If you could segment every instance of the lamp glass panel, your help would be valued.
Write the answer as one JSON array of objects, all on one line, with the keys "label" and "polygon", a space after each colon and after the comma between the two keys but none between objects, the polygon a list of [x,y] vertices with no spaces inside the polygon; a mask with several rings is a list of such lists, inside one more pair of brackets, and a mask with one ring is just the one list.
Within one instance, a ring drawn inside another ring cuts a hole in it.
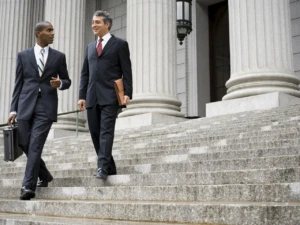
[{"label": "lamp glass panel", "polygon": [[184,19],[190,21],[190,3],[188,2],[184,2]]},{"label": "lamp glass panel", "polygon": [[182,34],[187,34],[187,28],[185,27],[177,27],[177,33]]},{"label": "lamp glass panel", "polygon": [[177,20],[182,20],[183,18],[183,2],[179,1],[178,3],[177,1]]}]

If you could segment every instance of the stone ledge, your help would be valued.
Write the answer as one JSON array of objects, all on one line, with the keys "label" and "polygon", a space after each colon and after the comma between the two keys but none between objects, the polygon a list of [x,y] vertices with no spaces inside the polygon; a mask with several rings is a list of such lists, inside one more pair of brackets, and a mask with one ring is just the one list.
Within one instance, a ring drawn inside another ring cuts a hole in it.
[{"label": "stone ledge", "polygon": [[166,115],[155,113],[146,113],[144,114],[143,114],[132,116],[117,118],[116,123],[115,129],[118,130],[126,129],[131,128],[136,128],[140,127],[145,126],[160,124],[167,124],[185,121],[188,120],[182,117],[178,117]]},{"label": "stone ledge", "polygon": [[236,99],[229,100],[206,104],[206,117],[211,117],[229,114],[242,112],[256,110],[261,110],[273,108],[300,104],[300,98],[289,95],[282,92],[275,92],[253,96]]}]

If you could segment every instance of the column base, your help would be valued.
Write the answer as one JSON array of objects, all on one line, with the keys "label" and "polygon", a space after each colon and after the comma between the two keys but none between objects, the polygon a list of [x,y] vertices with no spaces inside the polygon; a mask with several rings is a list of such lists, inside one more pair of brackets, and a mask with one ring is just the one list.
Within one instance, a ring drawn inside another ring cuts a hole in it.
[{"label": "column base", "polygon": [[300,104],[300,98],[281,92],[272,92],[274,93],[269,93],[236,99],[228,100],[212,103],[206,104],[206,117],[210,117],[223,115],[235,113],[248,111],[268,109],[276,107],[280,107],[292,105]]},{"label": "column base", "polygon": [[146,114],[141,114],[132,116],[117,118],[116,123],[115,129],[118,130],[141,127],[142,126],[146,126],[158,124],[168,124],[176,122],[187,121],[185,120],[188,120],[183,117],[170,116],[156,113],[144,113]]},{"label": "column base", "polygon": [[[68,114],[70,115],[63,115],[59,116],[57,122],[53,123],[52,128],[55,129],[68,130],[72,131],[76,131],[76,123],[77,117],[76,115],[72,115]],[[86,132],[87,130],[85,127],[86,120],[82,115],[78,115],[78,131]]]},{"label": "column base", "polygon": [[180,117],[184,117],[184,114],[180,112],[180,110],[181,102],[177,99],[176,98],[171,96],[157,95],[135,95],[128,106],[118,115],[119,118],[124,117],[133,116],[150,113],[156,114],[160,114],[169,116]]}]

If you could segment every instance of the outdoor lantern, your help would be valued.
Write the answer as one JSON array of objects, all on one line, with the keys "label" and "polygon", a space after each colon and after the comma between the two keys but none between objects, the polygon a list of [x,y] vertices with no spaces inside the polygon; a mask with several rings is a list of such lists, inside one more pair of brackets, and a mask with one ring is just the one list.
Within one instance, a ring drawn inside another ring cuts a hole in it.
[{"label": "outdoor lantern", "polygon": [[192,30],[192,22],[191,9],[192,5],[191,1],[193,0],[177,0],[177,37],[179,40],[180,41],[180,45],[182,45],[184,39]]}]

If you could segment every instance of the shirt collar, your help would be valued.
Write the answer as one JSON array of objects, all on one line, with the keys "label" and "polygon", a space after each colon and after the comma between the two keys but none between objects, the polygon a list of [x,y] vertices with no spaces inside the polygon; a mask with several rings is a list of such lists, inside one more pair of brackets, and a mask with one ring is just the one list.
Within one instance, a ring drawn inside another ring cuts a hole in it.
[{"label": "shirt collar", "polygon": [[[36,43],[34,47],[37,52],[40,52],[42,48],[41,46],[40,46]],[[44,46],[45,52],[47,52],[49,51],[49,45],[45,47]]]},{"label": "shirt collar", "polygon": [[[106,34],[102,37],[103,41],[107,42],[110,38],[112,35],[109,33]],[[99,43],[100,38],[98,35],[97,43],[98,41]]]}]

